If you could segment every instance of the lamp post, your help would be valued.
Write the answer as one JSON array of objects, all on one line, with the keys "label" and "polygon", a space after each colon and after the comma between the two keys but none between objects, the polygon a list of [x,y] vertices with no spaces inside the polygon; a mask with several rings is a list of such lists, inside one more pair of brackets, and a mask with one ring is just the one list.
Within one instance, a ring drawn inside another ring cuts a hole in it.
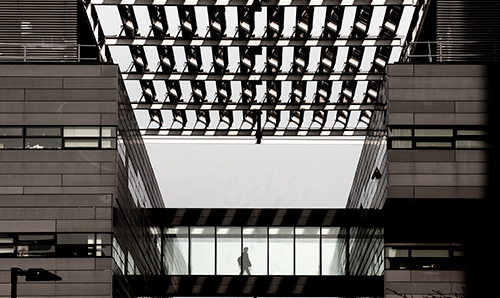
[{"label": "lamp post", "polygon": [[59,281],[63,279],[61,277],[46,270],[42,268],[30,268],[26,271],[16,267],[11,267],[11,298],[17,298],[17,290],[18,276],[26,276],[25,281]]}]

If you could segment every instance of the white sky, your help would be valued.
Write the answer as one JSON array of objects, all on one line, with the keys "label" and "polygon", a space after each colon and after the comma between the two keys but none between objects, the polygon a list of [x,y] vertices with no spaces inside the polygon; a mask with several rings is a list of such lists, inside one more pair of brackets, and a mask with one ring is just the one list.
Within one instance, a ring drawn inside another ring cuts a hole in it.
[{"label": "white sky", "polygon": [[345,206],[362,145],[360,141],[337,144],[269,145],[264,138],[263,144],[186,144],[146,143],[161,190],[167,207],[232,208],[271,208],[276,207],[299,208],[303,207],[316,208],[344,208]]}]

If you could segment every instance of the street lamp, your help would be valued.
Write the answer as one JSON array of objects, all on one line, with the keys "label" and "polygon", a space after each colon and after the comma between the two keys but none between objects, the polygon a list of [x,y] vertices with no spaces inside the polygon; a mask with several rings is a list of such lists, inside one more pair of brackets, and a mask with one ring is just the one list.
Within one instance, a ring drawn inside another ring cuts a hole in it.
[{"label": "street lamp", "polygon": [[30,268],[26,271],[16,267],[11,267],[11,298],[17,298],[17,290],[18,276],[26,276],[25,279],[27,281],[59,281],[63,279],[61,277],[46,270],[42,268]]}]

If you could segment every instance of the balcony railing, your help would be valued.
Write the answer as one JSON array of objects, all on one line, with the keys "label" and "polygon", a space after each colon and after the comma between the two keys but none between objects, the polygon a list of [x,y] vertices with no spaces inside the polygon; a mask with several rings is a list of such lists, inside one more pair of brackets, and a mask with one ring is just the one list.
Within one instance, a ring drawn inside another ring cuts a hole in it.
[{"label": "balcony railing", "polygon": [[500,42],[496,40],[476,41],[478,40],[464,41],[437,40],[439,41],[426,41],[410,42],[406,43],[402,56],[402,61],[407,62],[457,62],[461,61],[480,62],[493,62],[500,61],[500,56],[498,47],[500,46]]},{"label": "balcony railing", "polygon": [[59,43],[0,43],[0,62],[74,62],[97,61],[101,61],[99,53],[98,47],[94,45],[87,45]]}]

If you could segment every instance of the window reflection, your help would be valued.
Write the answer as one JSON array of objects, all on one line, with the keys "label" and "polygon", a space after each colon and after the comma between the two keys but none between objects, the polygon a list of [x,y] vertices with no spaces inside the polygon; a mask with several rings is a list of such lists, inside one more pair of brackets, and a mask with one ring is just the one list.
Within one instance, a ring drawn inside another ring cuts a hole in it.
[{"label": "window reflection", "polygon": [[343,266],[342,265],[345,259],[341,253],[339,237],[340,233],[340,227],[323,227],[321,230],[321,249],[322,263],[321,265],[322,275],[339,275],[344,274]]},{"label": "window reflection", "polygon": [[176,227],[174,228],[166,228],[166,235],[164,251],[164,255],[169,274],[176,275],[181,275],[188,274],[189,242],[189,227]]}]

